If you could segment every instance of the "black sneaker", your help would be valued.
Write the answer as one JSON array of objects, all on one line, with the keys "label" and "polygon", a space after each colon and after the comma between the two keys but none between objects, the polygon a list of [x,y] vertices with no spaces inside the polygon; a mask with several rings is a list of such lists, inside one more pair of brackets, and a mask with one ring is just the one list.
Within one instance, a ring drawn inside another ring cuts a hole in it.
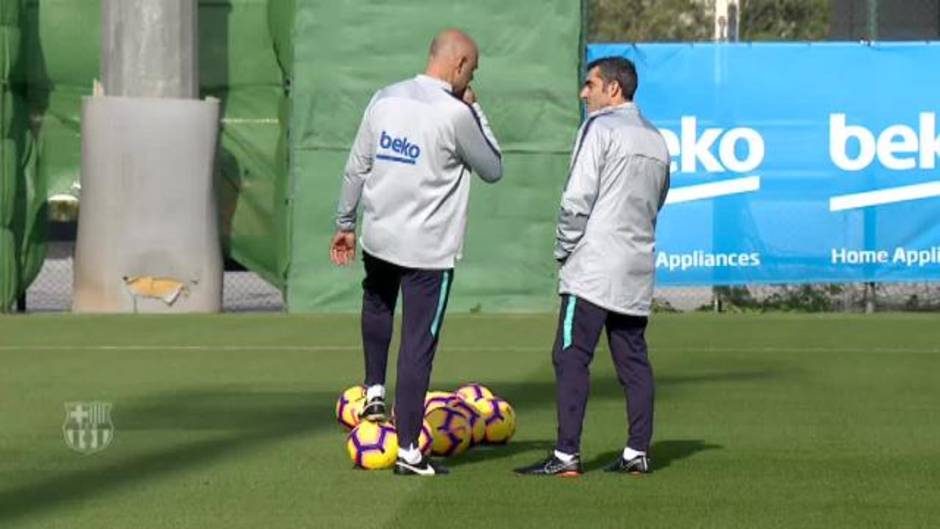
[{"label": "black sneaker", "polygon": [[414,475],[425,476],[444,475],[449,473],[449,470],[445,467],[436,463],[432,463],[429,457],[423,456],[417,464],[412,464],[399,457],[396,461],[393,473],[399,475]]},{"label": "black sneaker", "polygon": [[386,405],[383,397],[375,397],[367,401],[359,415],[360,420],[365,420],[373,422],[381,422],[386,420]]},{"label": "black sneaker", "polygon": [[566,477],[573,477],[580,476],[583,472],[580,455],[575,455],[571,461],[566,463],[557,457],[552,453],[544,460],[528,466],[515,469],[514,472],[521,475],[544,475]]},{"label": "black sneaker", "polygon": [[652,472],[650,465],[649,458],[644,455],[640,455],[628,460],[622,457],[609,466],[605,468],[605,472],[627,473],[635,475],[648,474]]}]

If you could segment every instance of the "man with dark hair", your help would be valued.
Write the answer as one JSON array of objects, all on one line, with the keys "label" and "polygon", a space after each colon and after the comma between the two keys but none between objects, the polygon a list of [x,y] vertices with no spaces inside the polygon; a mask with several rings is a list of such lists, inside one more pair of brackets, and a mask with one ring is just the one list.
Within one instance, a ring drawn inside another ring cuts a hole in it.
[{"label": "man with dark hair", "polygon": [[386,419],[385,375],[398,295],[401,289],[404,310],[396,387],[395,412],[400,448],[394,473],[408,475],[436,475],[447,471],[420,454],[417,445],[431,369],[453,279],[454,263],[460,258],[467,215],[471,168],[486,182],[497,182],[502,176],[501,151],[470,85],[480,57],[475,41],[462,31],[451,29],[440,32],[432,42],[425,74],[378,90],[367,107],[347,163],[337,214],[337,230],[330,247],[330,259],[337,265],[347,265],[355,259],[357,211],[361,201],[363,205],[362,247],[365,272],[361,325],[367,392],[362,419],[378,421]]},{"label": "man with dark hair", "polygon": [[606,331],[616,370],[627,400],[629,438],[623,452],[607,470],[635,474],[650,473],[648,454],[652,433],[654,384],[644,336],[653,293],[655,223],[669,189],[669,155],[663,138],[632,101],[638,84],[635,67],[629,60],[617,57],[590,62],[581,95],[590,114],[579,132],[572,159],[569,177],[562,196],[554,254],[561,266],[559,292],[563,298],[552,359],[555,368],[558,430],[555,451],[542,461],[516,470],[519,474],[573,476],[581,475],[580,439],[589,386],[589,366],[602,330]]},{"label": "man with dark hair", "polygon": [[632,102],[638,85],[638,80],[635,66],[632,61],[621,57],[608,57],[593,61],[588,66],[589,72],[595,68],[598,68],[598,75],[602,81],[607,83],[614,82],[618,83],[624,100],[628,102]]}]

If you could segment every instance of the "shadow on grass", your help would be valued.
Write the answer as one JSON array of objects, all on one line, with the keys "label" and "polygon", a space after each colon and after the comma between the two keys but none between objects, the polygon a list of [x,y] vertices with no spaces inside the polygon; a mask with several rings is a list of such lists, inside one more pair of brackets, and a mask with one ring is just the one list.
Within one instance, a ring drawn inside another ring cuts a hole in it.
[{"label": "shadow on grass", "polygon": [[[206,435],[219,434],[216,438],[184,442],[151,452],[123,457],[108,457],[108,451],[92,456],[74,456],[88,458],[82,469],[58,472],[39,481],[0,491],[0,527],[7,527],[12,522],[29,514],[44,513],[59,506],[126,489],[133,484],[149,481],[192,468],[209,465],[244,451],[334,426],[332,404],[336,395],[316,392],[304,393],[277,393],[225,391],[221,392],[193,392],[142,399],[124,407],[116,403],[113,421],[116,431],[114,444],[108,450],[120,450],[121,434],[134,430],[191,432],[206,431]],[[68,450],[63,443],[62,450]]]},{"label": "shadow on grass", "polygon": [[[702,451],[722,449],[721,445],[710,444],[700,440],[665,440],[654,442],[649,452],[651,464],[654,472],[667,468],[674,462],[688,458]],[[585,470],[588,471],[601,469],[611,464],[623,453],[620,449],[602,454],[590,461],[585,463]]]},{"label": "shadow on grass", "polygon": [[543,455],[553,448],[555,442],[546,440],[536,440],[532,441],[513,441],[505,445],[486,445],[474,447],[468,452],[453,459],[448,459],[444,464],[449,467],[457,467],[469,464],[483,463],[514,456],[521,453],[536,452]]}]

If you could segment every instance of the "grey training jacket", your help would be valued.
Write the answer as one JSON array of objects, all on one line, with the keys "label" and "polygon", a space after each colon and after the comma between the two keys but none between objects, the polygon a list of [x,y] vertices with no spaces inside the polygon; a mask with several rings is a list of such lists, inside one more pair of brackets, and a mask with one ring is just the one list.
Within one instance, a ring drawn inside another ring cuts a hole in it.
[{"label": "grey training jacket", "polygon": [[658,130],[645,119],[632,102],[592,112],[580,129],[572,157],[569,179],[564,190],[556,233],[555,258],[563,263],[560,270],[559,293],[575,295],[610,311],[630,315],[645,316],[650,313],[655,273],[654,258],[655,225],[658,213],[665,201],[669,186],[669,157],[666,145]]},{"label": "grey training jacket", "polygon": [[453,95],[448,83],[423,75],[391,85],[378,91],[367,107],[347,162],[337,212],[337,229],[351,231],[355,229],[358,205],[362,202],[363,220],[360,242],[366,252],[381,259],[404,267],[423,269],[450,269],[460,257],[466,225],[471,168],[486,182],[497,182],[502,176],[501,150],[479,105],[468,105]]}]

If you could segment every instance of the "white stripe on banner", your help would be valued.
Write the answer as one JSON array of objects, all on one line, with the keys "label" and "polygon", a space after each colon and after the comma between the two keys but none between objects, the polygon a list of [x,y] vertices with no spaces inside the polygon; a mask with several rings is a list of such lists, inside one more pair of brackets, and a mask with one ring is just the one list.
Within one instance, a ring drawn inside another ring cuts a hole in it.
[{"label": "white stripe on banner", "polygon": [[830,197],[830,211],[839,211],[921,199],[940,196],[940,181],[921,184],[903,186],[874,191]]},{"label": "white stripe on banner", "polygon": [[700,200],[735,194],[758,191],[760,187],[760,176],[749,176],[747,177],[725,180],[718,182],[672,188],[668,193],[665,204],[679,203]]}]

